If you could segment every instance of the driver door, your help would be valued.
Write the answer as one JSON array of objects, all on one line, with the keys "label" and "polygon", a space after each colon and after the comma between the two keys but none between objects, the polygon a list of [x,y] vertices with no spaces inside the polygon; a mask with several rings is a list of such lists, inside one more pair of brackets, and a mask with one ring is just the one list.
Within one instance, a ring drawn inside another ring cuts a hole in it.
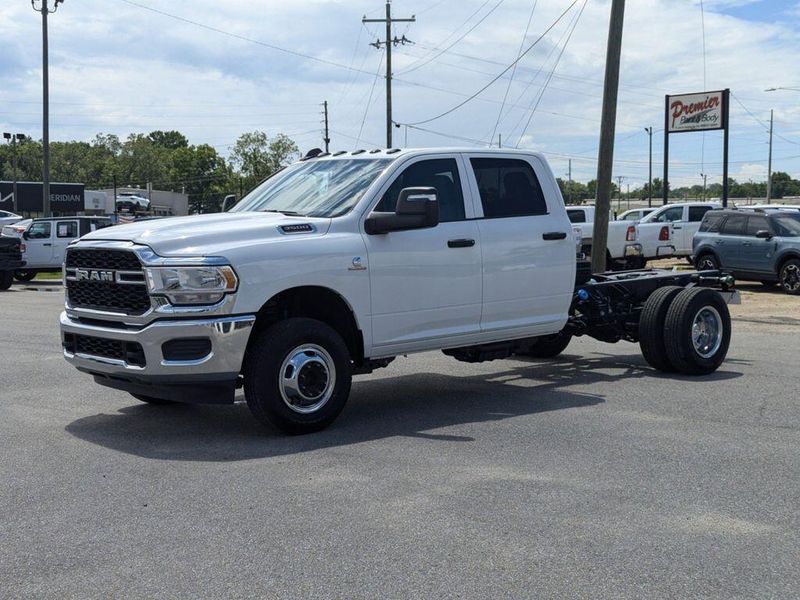
[{"label": "driver door", "polygon": [[363,234],[367,250],[371,289],[371,317],[373,345],[379,354],[439,347],[443,338],[453,338],[456,343],[459,337],[479,333],[482,298],[481,255],[477,225],[471,218],[475,215],[464,184],[467,180],[459,155],[418,158],[405,166],[384,191],[373,210],[393,213],[400,190],[409,187],[432,187],[436,189],[440,210],[440,222],[436,227],[374,235]]},{"label": "driver door", "polygon": [[53,253],[53,223],[50,221],[34,221],[25,233],[24,240],[25,250],[23,258],[26,262],[26,268],[43,268],[51,266]]}]

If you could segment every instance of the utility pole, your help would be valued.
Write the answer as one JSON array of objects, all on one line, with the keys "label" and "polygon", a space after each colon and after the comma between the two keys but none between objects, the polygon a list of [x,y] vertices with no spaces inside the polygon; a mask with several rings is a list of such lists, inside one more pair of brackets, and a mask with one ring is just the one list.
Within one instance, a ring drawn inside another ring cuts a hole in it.
[{"label": "utility pole", "polygon": [[329,146],[330,142],[329,131],[329,122],[328,103],[326,99],[323,103],[324,111],[324,128],[325,128],[323,141],[325,145],[325,152],[329,154]]},{"label": "utility pole", "polygon": [[702,201],[704,201],[705,203],[706,197],[707,181],[707,177],[708,175],[704,173],[699,174],[702,176],[703,180],[703,184]]},{"label": "utility pole", "polygon": [[42,14],[42,37],[43,59],[43,213],[45,217],[51,216],[50,197],[50,180],[49,116],[49,80],[48,57],[48,15],[57,11],[58,7],[64,0],[54,0],[54,6],[52,12],[48,7],[48,0],[41,0],[41,9],[36,8],[35,0],[31,0],[32,8]]},{"label": "utility pole", "polygon": [[568,204],[572,205],[572,178],[571,159],[568,159]]},{"label": "utility pole", "polygon": [[649,136],[649,165],[648,188],[648,207],[652,207],[652,156],[653,158],[652,149],[652,140],[653,130],[652,126],[644,128]]},{"label": "utility pole", "polygon": [[393,18],[391,14],[391,0],[386,0],[385,10],[386,14],[384,19],[367,19],[365,15],[362,19],[362,23],[374,23],[381,22],[385,23],[386,31],[386,36],[384,41],[378,40],[370,44],[378,49],[382,46],[385,46],[386,52],[386,128],[387,148],[392,148],[392,90],[391,86],[392,74],[391,49],[393,45],[404,45],[410,42],[404,35],[400,39],[395,36],[392,40],[392,24],[396,22],[415,22],[415,17],[405,18]]},{"label": "utility pole", "polygon": [[618,196],[617,212],[618,214],[621,209],[621,186],[622,182],[625,177],[623,176],[619,176],[617,177],[618,183]]},{"label": "utility pole", "polygon": [[13,197],[12,204],[12,213],[20,214],[19,209],[20,210],[18,199],[17,180],[17,157],[17,144],[25,139],[25,135],[20,133],[13,134],[9,132],[4,132],[3,136],[11,146],[12,158],[12,177],[13,181],[12,186],[12,193]]},{"label": "utility pole", "polygon": [[603,100],[599,154],[597,173],[597,186],[591,260],[592,273],[600,273],[606,270],[606,261],[609,217],[611,197],[611,180],[612,172],[619,73],[625,0],[612,0],[609,25]]},{"label": "utility pole", "polygon": [[769,146],[768,161],[768,172],[766,196],[767,205],[771,203],[772,191],[772,157],[773,135],[773,108],[770,112]]}]

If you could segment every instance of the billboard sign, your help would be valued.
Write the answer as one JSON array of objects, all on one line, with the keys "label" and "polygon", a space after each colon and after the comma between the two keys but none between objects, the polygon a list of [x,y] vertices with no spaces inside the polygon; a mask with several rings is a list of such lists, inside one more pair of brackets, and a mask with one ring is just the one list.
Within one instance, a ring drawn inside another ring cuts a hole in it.
[{"label": "billboard sign", "polygon": [[[51,210],[54,215],[73,215],[85,210],[84,203],[84,184],[70,183],[50,183],[50,194]],[[19,196],[17,209],[21,212],[32,213],[40,213],[43,209],[43,184],[39,182],[17,182],[17,191]],[[9,211],[13,211],[13,183],[8,181],[0,181],[0,209]]]},{"label": "billboard sign", "polygon": [[692,131],[716,130],[724,128],[724,109],[725,95],[724,91],[714,91],[699,93],[667,96],[666,119],[669,133]]}]

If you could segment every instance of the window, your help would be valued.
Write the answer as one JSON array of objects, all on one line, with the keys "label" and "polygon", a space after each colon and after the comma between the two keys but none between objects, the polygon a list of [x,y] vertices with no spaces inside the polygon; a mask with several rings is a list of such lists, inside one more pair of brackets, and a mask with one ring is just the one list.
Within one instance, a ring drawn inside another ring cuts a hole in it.
[{"label": "window", "polygon": [[729,216],[722,227],[722,233],[729,235],[742,235],[744,231],[747,217],[744,215],[739,215],[735,214]]},{"label": "window", "polygon": [[107,227],[112,225],[111,221],[107,219],[91,219],[90,224],[90,230],[93,231]]},{"label": "window", "polygon": [[490,218],[537,215],[547,214],[547,208],[543,193],[532,167],[528,162],[517,159],[491,158],[472,158],[471,162],[478,185],[484,216]]},{"label": "window", "polygon": [[5,211],[0,211],[0,218],[4,218],[12,216],[11,215],[11,214]]},{"label": "window", "polygon": [[752,236],[754,237],[758,231],[766,230],[769,231],[770,229],[768,221],[766,217],[762,216],[749,216],[747,224],[745,231],[745,235]]},{"label": "window", "polygon": [[51,236],[51,222],[38,222],[31,225],[28,231],[28,239],[49,239]]},{"label": "window", "polygon": [[677,206],[679,207],[672,207],[665,210],[658,215],[653,219],[653,222],[661,222],[661,223],[682,221],[683,215],[683,207]]},{"label": "window", "polygon": [[643,214],[637,211],[635,212],[629,213],[624,216],[623,220],[628,221],[635,221],[641,219],[643,215]]},{"label": "window", "polygon": [[691,222],[700,222],[703,218],[706,213],[714,207],[708,206],[689,206],[689,216],[688,220]]},{"label": "window", "polygon": [[800,216],[779,216],[772,219],[772,223],[774,224],[777,235],[787,237],[796,237],[800,236]]},{"label": "window", "polygon": [[439,205],[440,222],[449,222],[465,220],[465,213],[463,193],[456,160],[451,158],[419,161],[407,167],[394,181],[374,209],[381,212],[394,212],[400,192],[403,188],[412,187],[430,187],[436,189]]},{"label": "window", "polygon": [[701,224],[699,231],[704,232],[710,232],[715,233],[719,232],[720,226],[725,215],[721,213],[713,212],[708,212],[705,216]]},{"label": "window", "polygon": [[57,222],[57,238],[64,238],[73,239],[79,237],[78,230],[78,223],[75,221]]},{"label": "window", "polygon": [[586,223],[586,216],[585,211],[581,210],[568,210],[567,213],[569,219],[571,223]]}]

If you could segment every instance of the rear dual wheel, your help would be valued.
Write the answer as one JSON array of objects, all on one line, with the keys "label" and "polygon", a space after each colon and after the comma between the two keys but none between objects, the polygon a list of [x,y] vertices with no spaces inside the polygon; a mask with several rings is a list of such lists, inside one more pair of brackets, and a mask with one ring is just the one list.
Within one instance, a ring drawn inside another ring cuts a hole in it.
[{"label": "rear dual wheel", "polygon": [[14,278],[13,271],[0,271],[0,290],[6,291],[12,286]]},{"label": "rear dual wheel", "polygon": [[727,305],[721,295],[711,289],[699,287],[684,289],[669,286],[655,291],[648,299],[643,310],[640,322],[640,343],[644,357],[651,366],[664,372],[677,372],[689,375],[700,375],[712,373],[720,366],[727,354],[731,335],[731,321]]},{"label": "rear dual wheel", "polygon": [[33,270],[18,270],[14,272],[14,277],[17,281],[22,282],[29,282],[33,280],[36,276],[37,272]]}]

